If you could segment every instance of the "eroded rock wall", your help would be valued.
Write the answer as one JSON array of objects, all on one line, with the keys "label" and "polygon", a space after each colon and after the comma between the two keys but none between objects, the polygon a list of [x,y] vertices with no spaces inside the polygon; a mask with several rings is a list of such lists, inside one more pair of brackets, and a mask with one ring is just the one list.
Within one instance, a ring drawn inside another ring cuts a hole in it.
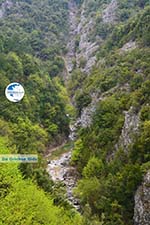
[{"label": "eroded rock wall", "polygon": [[135,195],[135,199],[134,216],[134,225],[150,225],[150,171],[148,171],[144,178],[144,180],[140,187],[138,189]]}]

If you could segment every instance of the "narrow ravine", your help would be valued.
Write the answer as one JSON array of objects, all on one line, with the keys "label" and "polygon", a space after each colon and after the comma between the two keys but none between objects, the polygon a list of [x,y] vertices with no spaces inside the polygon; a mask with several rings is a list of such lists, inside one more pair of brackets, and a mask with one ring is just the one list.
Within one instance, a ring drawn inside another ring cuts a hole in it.
[{"label": "narrow ravine", "polygon": [[[67,46],[67,53],[63,56],[64,64],[65,62],[64,80],[67,81],[70,79],[72,71],[74,70],[75,66],[80,67],[80,59],[85,55],[87,63],[83,71],[87,73],[92,66],[95,62],[95,55],[93,58],[92,53],[99,47],[94,43],[89,42],[88,37],[89,32],[90,28],[93,24],[93,21],[91,20],[88,22],[85,17],[85,3],[79,8],[74,0],[70,0],[68,3],[68,9],[69,29]],[[66,186],[67,196],[70,203],[79,211],[80,209],[79,200],[75,198],[73,194],[73,190],[77,184],[78,176],[76,168],[70,165],[71,161],[72,147],[67,152],[60,154],[54,159],[48,160],[47,170],[51,177],[54,182],[63,182]],[[78,118],[74,125],[70,124],[70,132],[69,137],[72,141],[75,139],[78,126]],[[79,52],[76,52],[76,44],[77,36],[79,39]],[[52,151],[55,151],[62,147],[62,145],[53,149],[47,157],[50,156]],[[70,104],[72,104],[72,100],[70,98]],[[67,89],[67,82],[65,82],[66,87]]]},{"label": "narrow ravine", "polygon": [[[67,196],[68,200],[73,207],[80,211],[79,199],[78,201],[73,194],[73,190],[75,187],[77,183],[78,175],[76,168],[70,165],[71,161],[72,147],[69,148],[67,152],[59,154],[55,159],[49,159],[52,153],[60,149],[64,146],[65,142],[63,144],[52,149],[46,157],[48,162],[47,170],[50,176],[54,182],[62,182],[65,184],[66,188]],[[69,32],[68,36],[67,53],[63,58],[65,65],[65,74],[64,79],[65,81],[69,80],[69,79],[74,68],[74,64],[76,60],[76,56],[75,45],[77,32],[78,22],[78,8],[74,0],[70,0],[68,4],[69,14]],[[73,133],[71,125],[70,126],[70,133],[68,137],[71,140],[73,140],[74,133]],[[70,104],[72,104],[71,98],[70,100]],[[67,82],[65,82],[65,85],[67,85]]]}]

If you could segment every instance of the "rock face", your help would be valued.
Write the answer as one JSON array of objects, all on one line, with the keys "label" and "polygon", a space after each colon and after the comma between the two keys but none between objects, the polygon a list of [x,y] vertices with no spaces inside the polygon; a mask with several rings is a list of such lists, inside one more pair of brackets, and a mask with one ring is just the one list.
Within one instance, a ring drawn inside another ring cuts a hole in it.
[{"label": "rock face", "polygon": [[[87,1],[83,1],[83,3],[79,9],[74,0],[70,0],[68,3],[69,15],[69,21],[70,25],[68,37],[68,42],[67,47],[68,51],[65,57],[64,56],[67,72],[68,70],[67,76],[69,76],[75,67],[79,68],[88,75],[91,69],[95,64],[96,62],[96,52],[99,48],[102,41],[98,36],[95,42],[90,40],[90,36],[95,25],[95,21],[93,17],[89,18],[86,14],[86,7]],[[104,23],[114,23],[116,20],[116,10],[118,6],[117,2],[116,0],[112,0],[111,2],[102,13],[102,18]],[[84,66],[82,67],[81,63],[82,64],[83,62]]]},{"label": "rock face", "polygon": [[116,146],[117,150],[120,147],[122,147],[125,152],[128,152],[128,148],[130,144],[131,144],[133,139],[133,135],[137,133],[138,132],[139,122],[139,115],[135,113],[133,107],[132,107],[128,110],[130,111],[126,111],[124,112],[125,114],[125,119],[124,124],[121,135],[119,139],[119,141],[117,145]]},{"label": "rock face", "polygon": [[149,172],[145,175],[144,180],[142,184],[138,189],[135,195],[135,200],[134,217],[134,225],[150,225],[150,171],[147,171]]},{"label": "rock face", "polygon": [[3,18],[4,17],[7,10],[8,9],[12,8],[13,4],[13,2],[9,0],[7,0],[1,4],[0,13],[0,18]]},{"label": "rock face", "polygon": [[86,128],[86,127],[90,127],[90,126],[92,122],[92,117],[96,109],[96,106],[100,99],[99,99],[97,94],[95,93],[94,93],[91,95],[92,101],[87,107],[83,108],[80,119],[80,123],[81,127]]},{"label": "rock face", "polygon": [[[84,1],[81,7],[81,9],[79,9],[74,0],[72,0],[68,2],[69,14],[69,22],[70,26],[69,31],[68,37],[69,35],[67,47],[68,51],[65,57],[64,56],[67,71],[68,71],[67,75],[69,76],[75,67],[80,67],[80,69],[84,72],[89,73],[90,70],[95,63],[96,61],[96,57],[94,54],[99,47],[99,46],[95,41],[94,43],[90,41],[89,40],[89,35],[94,25],[94,22],[92,18],[89,21],[85,15],[85,6],[86,2]],[[85,60],[83,69],[80,65],[81,60]]]},{"label": "rock face", "polygon": [[82,58],[86,61],[85,62],[84,68],[81,68],[82,71],[88,73],[89,73],[90,70],[95,63],[96,61],[96,57],[94,54],[99,47],[99,45],[95,42],[91,42],[89,39],[90,32],[91,32],[94,25],[94,20],[91,18],[89,21],[85,15],[85,5],[86,3],[85,0],[81,8],[81,12],[80,21],[78,25],[77,32],[80,38],[79,43],[78,50],[76,54],[77,67],[81,66],[80,65],[80,61]]},{"label": "rock face", "polygon": [[75,123],[70,125],[70,133],[69,137],[73,142],[77,137],[77,131],[79,127],[84,127],[82,128],[90,127],[90,126],[92,123],[92,119],[94,112],[95,112],[97,103],[101,100],[103,99],[101,97],[99,98],[97,93],[94,93],[91,95],[92,101],[88,106],[83,108],[81,114],[81,116],[77,118],[78,119],[74,122]]},{"label": "rock face", "polygon": [[3,10],[1,8],[0,10],[0,18],[3,18],[4,14]]},{"label": "rock face", "polygon": [[116,14],[117,6],[118,8],[117,2],[116,0],[112,0],[111,2],[103,12],[103,16],[102,16],[104,24],[105,23],[114,23],[116,20]]},{"label": "rock face", "polygon": [[91,96],[92,101],[91,102],[88,106],[83,108],[81,114],[81,115],[77,120],[74,125],[75,126],[72,126],[71,130],[75,132],[79,126],[84,127],[82,128],[90,127],[90,126],[92,123],[92,118],[95,111],[96,111],[97,103],[103,100],[109,96],[110,96],[117,90],[125,91],[127,92],[129,91],[129,87],[128,84],[123,85],[125,86],[121,86],[117,85],[114,87],[105,92],[100,94],[98,91],[96,93],[92,93]]},{"label": "rock face", "polygon": [[136,47],[137,49],[137,45],[135,41],[130,41],[125,44],[123,46],[120,50],[121,53],[131,51],[135,49]]},{"label": "rock face", "polygon": [[70,72],[71,73],[74,67],[74,61],[76,61],[75,50],[75,45],[77,33],[77,23],[78,25],[77,19],[78,9],[76,3],[72,0],[68,2],[69,18],[69,35],[68,33],[69,38],[67,46],[67,49],[68,51],[65,57],[66,66],[67,72],[68,70],[68,76]]}]

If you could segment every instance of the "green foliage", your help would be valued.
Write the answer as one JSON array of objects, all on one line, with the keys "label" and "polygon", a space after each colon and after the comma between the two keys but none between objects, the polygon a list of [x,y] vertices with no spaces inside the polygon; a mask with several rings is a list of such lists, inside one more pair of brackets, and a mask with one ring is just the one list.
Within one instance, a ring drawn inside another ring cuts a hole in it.
[{"label": "green foliage", "polygon": [[144,163],[148,162],[150,159],[150,154],[149,156],[150,148],[150,120],[145,120],[141,128],[141,132],[140,134],[133,145],[132,149],[130,153],[131,160],[134,162],[137,162],[141,164]]},{"label": "green foliage", "polygon": [[[7,101],[3,94],[0,95],[0,136],[0,153],[10,153],[6,145],[10,146],[11,153],[38,153],[39,161],[36,165],[30,164],[1,164],[0,175],[1,199],[0,219],[1,223],[6,225],[27,224],[55,224],[114,225],[132,225],[134,202],[134,195],[144,175],[149,168],[150,136],[150,109],[149,105],[150,97],[150,77],[149,26],[150,16],[149,0],[119,0],[116,12],[115,23],[105,24],[102,19],[103,11],[111,1],[109,0],[86,1],[84,12],[88,22],[91,18],[96,21],[88,37],[88,41],[100,40],[100,47],[96,54],[98,62],[89,75],[82,73],[79,68],[74,70],[68,84],[69,93],[77,108],[77,114],[71,104],[65,87],[61,77],[64,69],[64,60],[62,56],[67,52],[66,46],[68,34],[68,0],[41,1],[37,0],[22,0],[18,2],[13,0],[13,6],[6,10],[5,15],[0,21],[1,28],[0,33],[0,92],[4,93],[5,88],[10,82],[17,81],[22,83],[25,89],[25,96],[23,100],[16,104]],[[81,176],[74,193],[80,198],[83,215],[83,222],[81,217],[72,210],[66,200],[65,189],[62,184],[54,184],[50,179],[45,169],[46,165],[42,156],[48,144],[60,142],[69,135],[69,120],[76,115],[80,116],[83,108],[89,105],[92,100],[91,95],[96,92],[96,100],[100,99],[96,106],[96,110],[92,118],[91,127],[78,129],[78,137],[74,145],[72,157],[72,164],[76,166]],[[126,151],[123,147],[118,146],[124,122],[124,111],[128,111],[131,106],[134,110],[134,115],[140,115],[139,132],[133,136],[133,141]],[[130,41],[134,41],[136,45],[134,51],[132,48],[126,51],[119,49]],[[78,52],[80,34],[76,38],[75,48]],[[85,68],[85,59],[81,58],[80,67]],[[84,1],[76,0],[77,6],[81,6]]]},{"label": "green foliage", "polygon": [[12,133],[9,126],[7,122],[1,119],[0,120],[0,136],[7,136],[11,137]]},{"label": "green foliage", "polygon": [[[90,76],[85,76],[82,81],[80,71],[75,77],[73,73],[71,84],[72,93],[75,93],[77,100],[81,93],[88,93],[86,94],[97,93],[97,98],[101,99],[96,105],[96,110],[94,114],[91,126],[87,128],[80,128],[78,132],[79,137],[75,142],[72,157],[72,163],[77,165],[78,170],[82,176],[74,193],[80,198],[83,214],[85,224],[126,225],[124,224],[132,225],[135,192],[142,180],[143,175],[149,170],[149,157],[150,147],[149,139],[150,135],[149,130],[149,99],[150,93],[149,74],[150,70],[149,63],[150,58],[149,51],[148,35],[149,7],[144,7],[149,1],[118,1],[117,20],[123,23],[106,26],[104,30],[101,13],[96,13],[97,19],[97,23],[94,29],[104,41],[98,51],[97,55],[98,63],[92,70]],[[124,125],[124,111],[128,111],[132,105],[134,115],[140,115],[139,130],[138,134],[132,134],[133,141],[126,151],[123,147],[119,145],[120,136]],[[136,41],[138,47],[126,52],[119,49],[130,40]],[[95,4],[93,0],[91,3],[91,12]]]},{"label": "green foliage", "polygon": [[77,94],[75,98],[76,102],[76,106],[78,110],[78,114],[80,115],[83,107],[84,107],[88,106],[91,102],[91,96],[89,94],[85,93],[80,93],[78,94]]},{"label": "green foliage", "polygon": [[2,45],[5,52],[14,51],[18,53],[22,52],[37,54],[41,57],[43,57],[43,53],[47,48],[51,48],[55,45],[57,49],[60,49],[59,52],[64,49],[64,44],[66,37],[68,30],[67,15],[68,5],[66,0],[61,1],[57,0],[52,1],[46,0],[42,1],[44,2],[34,0],[30,1],[19,1],[19,5],[15,0],[13,4],[9,9],[7,13],[7,17],[1,18],[1,29],[0,36],[2,36]]},{"label": "green foliage", "polygon": [[80,156],[82,155],[83,145],[83,143],[81,139],[78,139],[75,143],[75,144],[72,156],[72,162],[78,162],[76,161],[80,160]]},{"label": "green foliage", "polygon": [[25,119],[27,120],[19,119],[18,118],[17,124],[13,124],[12,130],[13,134],[13,138],[12,142],[17,146],[18,152],[24,154],[28,152],[28,153],[32,153],[41,152],[44,150],[44,145],[46,144],[47,140],[47,133],[43,130],[45,129],[40,128],[39,125],[32,125],[30,121],[31,120]]},{"label": "green foliage", "polygon": [[88,179],[84,179],[80,181],[79,180],[78,187],[75,191],[76,194],[80,196],[81,203],[82,202],[86,203],[88,202],[92,205],[96,201],[97,197],[97,193],[100,187],[100,185],[99,180],[96,177]]},{"label": "green foliage", "polygon": [[94,136],[96,137],[94,141],[98,148],[107,150],[108,151],[112,151],[112,143],[114,143],[117,139],[117,138],[120,134],[121,129],[123,124],[123,117],[120,113],[121,107],[120,102],[115,100],[113,97],[110,97],[103,101],[98,105],[97,110],[93,118],[93,129],[92,136]]},{"label": "green foliage", "polygon": [[65,110],[67,114],[70,114],[68,115],[74,117],[75,115],[75,110],[73,106],[70,101],[70,99],[68,95],[67,91],[63,84],[63,83],[59,77],[55,77],[54,80],[54,82],[57,88],[59,97],[63,100],[65,106]]},{"label": "green foliage", "polygon": [[[74,213],[70,210],[63,211],[64,209],[53,205],[53,198],[45,194],[43,190],[38,189],[30,180],[24,180],[18,168],[18,164],[12,163],[4,163],[0,165],[0,185],[1,189],[0,198],[0,218],[1,224],[10,225],[23,224],[21,223],[28,224],[47,224],[51,225],[58,224],[64,224],[68,225],[73,224],[81,224],[81,217],[76,213]],[[9,154],[10,152],[8,148],[6,147],[7,143],[7,139],[1,138],[0,141],[0,154]]]},{"label": "green foliage", "polygon": [[81,59],[80,57],[80,68],[84,68],[86,64],[86,60],[83,56]]},{"label": "green foliage", "polygon": [[92,178],[93,176],[98,177],[100,177],[103,170],[104,170],[104,166],[102,161],[99,159],[95,157],[94,157],[90,158],[90,159],[85,167],[84,166],[83,172],[83,176],[86,178]]},{"label": "green foliage", "polygon": [[130,18],[127,23],[116,26],[115,27],[112,32],[112,33],[108,39],[107,39],[106,43],[103,47],[103,49],[101,53],[103,56],[109,49],[109,51],[118,47],[118,48],[130,40],[136,40],[142,44],[140,45],[147,46],[148,48],[149,44],[149,25],[148,25],[150,20],[149,15],[150,8],[148,7],[145,8],[145,9],[133,18]]},{"label": "green foliage", "polygon": [[[68,120],[64,97],[58,93],[57,86],[50,76],[52,76],[50,69],[51,68],[56,65],[59,74],[63,71],[64,63],[62,59],[59,55],[62,50],[64,45],[60,47],[58,42],[60,35],[65,43],[65,33],[67,30],[67,6],[66,8],[67,2],[56,0],[52,2],[48,1],[42,2],[32,0],[34,1],[19,1],[19,4],[14,0],[11,8],[6,10],[6,15],[1,19],[0,44],[1,51],[0,56],[0,80],[1,78],[0,89],[1,93],[0,98],[1,103],[0,108],[0,120],[1,136],[9,136],[10,143],[9,144],[12,148],[15,144],[18,153],[34,153],[38,154],[39,160],[38,164],[21,164],[19,168],[25,178],[32,178],[38,186],[42,187],[47,192],[51,193],[53,184],[45,170],[46,164],[42,158],[42,155],[47,147],[48,143],[53,143],[57,140],[61,141],[68,136],[69,129]],[[24,86],[25,92],[25,96],[23,100],[16,104],[9,102],[4,95],[5,88],[9,83],[15,81],[19,82]],[[62,29],[62,22],[64,19],[63,26],[66,26],[66,29]],[[56,34],[54,34],[52,30],[55,26]],[[49,34],[51,37],[48,42],[47,37]],[[62,83],[61,88],[65,89]],[[44,7],[46,3],[48,7]]]},{"label": "green foliage", "polygon": [[150,120],[150,106],[148,105],[146,105],[142,107],[141,111],[140,118],[142,121],[149,120]]}]

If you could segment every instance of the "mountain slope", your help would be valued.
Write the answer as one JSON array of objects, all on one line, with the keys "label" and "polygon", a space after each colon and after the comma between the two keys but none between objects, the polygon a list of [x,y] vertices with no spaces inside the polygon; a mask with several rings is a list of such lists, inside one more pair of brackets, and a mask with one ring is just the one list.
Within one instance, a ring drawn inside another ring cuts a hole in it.
[{"label": "mountain slope", "polygon": [[[88,71],[88,75],[84,70],[86,63],[73,71],[69,85],[70,94],[76,106],[78,118],[75,125],[77,139],[75,145],[72,157],[72,162],[78,166],[78,171],[82,174],[75,192],[80,199],[84,213],[88,216],[86,223],[91,223],[91,218],[93,215],[93,225],[95,220],[94,216],[104,224],[133,224],[135,219],[135,224],[144,224],[148,225],[148,219],[144,219],[144,215],[147,215],[143,205],[146,204],[149,210],[150,204],[148,194],[145,198],[146,203],[142,202],[143,208],[139,209],[139,218],[135,211],[138,207],[139,201],[134,201],[135,193],[147,172],[150,168],[149,164],[150,148],[148,147],[149,133],[149,103],[150,99],[149,86],[150,88],[149,75],[150,70],[149,63],[150,58],[149,43],[149,35],[150,9],[148,5],[148,1],[141,2],[135,1],[130,2],[126,1],[122,2],[116,1],[107,2],[97,1],[84,1],[86,20],[91,21],[87,18],[90,14],[95,25],[90,27],[92,33],[85,32],[91,41],[99,43],[99,47],[93,55],[97,55],[95,66]],[[82,40],[82,31],[79,40],[79,44]],[[147,186],[150,182],[147,178]],[[87,51],[85,47],[84,53]],[[81,29],[85,29],[86,26]]]},{"label": "mountain slope", "polygon": [[[38,154],[38,164],[19,164],[14,168],[14,165],[1,164],[1,178],[0,187],[3,192],[1,196],[1,207],[0,224],[57,224],[59,223],[66,224],[80,223],[80,218],[69,204],[65,196],[65,189],[60,185],[55,185],[46,170],[47,163],[43,156],[49,146],[60,144],[68,138],[69,130],[69,120],[66,114],[71,110],[68,97],[61,78],[64,68],[64,63],[60,56],[64,50],[65,40],[65,24],[67,24],[66,17],[67,14],[66,1],[54,1],[0,1],[0,27],[0,92],[0,99],[1,103],[0,110],[0,135],[2,138],[0,142],[3,143],[3,139],[7,136],[7,140],[3,148],[1,153]],[[4,95],[6,86],[12,82],[19,82],[24,86],[25,92],[25,97],[21,102],[14,104],[8,101]],[[20,178],[16,178],[15,173],[10,172],[14,170]],[[9,145],[9,151],[3,151]],[[16,216],[13,215],[14,211],[16,212]],[[60,220],[58,217],[62,214]]]},{"label": "mountain slope", "polygon": [[[12,149],[11,153],[15,152],[22,153],[35,153],[39,155],[39,163],[35,165],[29,165],[21,164],[17,173],[21,172],[26,181],[21,179],[21,185],[17,180],[14,188],[25,187],[28,194],[26,179],[32,179],[36,186],[30,183],[31,189],[36,191],[37,198],[42,195],[45,202],[42,211],[46,210],[47,214],[51,208],[54,215],[51,223],[51,217],[41,214],[42,222],[40,222],[37,212],[35,223],[52,224],[58,224],[57,211],[62,206],[69,218],[65,216],[62,220],[63,224],[74,224],[93,225],[97,224],[114,225],[149,225],[148,221],[150,204],[148,196],[149,185],[150,153],[150,69],[149,64],[150,58],[149,39],[150,9],[149,0],[61,0],[45,1],[23,0],[1,0],[0,5],[0,74],[1,80],[0,133],[3,138],[9,136],[8,144]],[[53,182],[46,172],[46,163],[43,158],[46,148],[64,143],[70,135],[74,142],[71,162],[71,166],[78,170],[80,180],[73,193],[80,199],[82,219],[72,210],[65,197],[63,183]],[[4,90],[8,83],[17,81],[23,84],[26,94],[22,102],[15,105],[7,101],[4,95]],[[8,207],[9,221],[11,221],[11,212],[13,206],[9,208],[6,201],[7,197],[10,203],[19,198],[22,203],[24,199],[11,192],[6,197],[2,195],[2,203]],[[49,201],[42,192],[38,192],[37,187],[41,188],[50,195],[53,202],[57,207],[50,203],[50,208],[47,205]],[[35,206],[32,210],[38,212],[40,205],[34,200]],[[2,187],[10,187],[8,182],[4,183],[5,178],[2,182]],[[21,204],[22,213],[26,214],[26,208]],[[18,225],[22,222],[22,218],[18,216]],[[3,214],[7,219],[7,214],[4,209]],[[30,201],[26,201],[27,206]]]},{"label": "mountain slope", "polygon": [[[43,190],[38,189],[36,185],[30,180],[24,180],[18,168],[18,164],[10,163],[1,163],[0,168],[0,176],[1,180],[0,183],[1,187],[0,210],[1,211],[0,216],[0,224],[7,224],[12,225],[17,224],[21,224],[23,223],[27,225],[34,224],[32,225],[39,224],[47,224],[51,225],[58,224],[64,224],[68,225],[73,224],[80,224],[81,220],[79,215],[73,215],[73,212],[67,210],[65,211],[62,207],[58,207],[54,206],[52,197],[45,194]],[[7,147],[8,141],[6,138],[0,138],[0,153],[5,154],[10,154],[9,148]]]}]

